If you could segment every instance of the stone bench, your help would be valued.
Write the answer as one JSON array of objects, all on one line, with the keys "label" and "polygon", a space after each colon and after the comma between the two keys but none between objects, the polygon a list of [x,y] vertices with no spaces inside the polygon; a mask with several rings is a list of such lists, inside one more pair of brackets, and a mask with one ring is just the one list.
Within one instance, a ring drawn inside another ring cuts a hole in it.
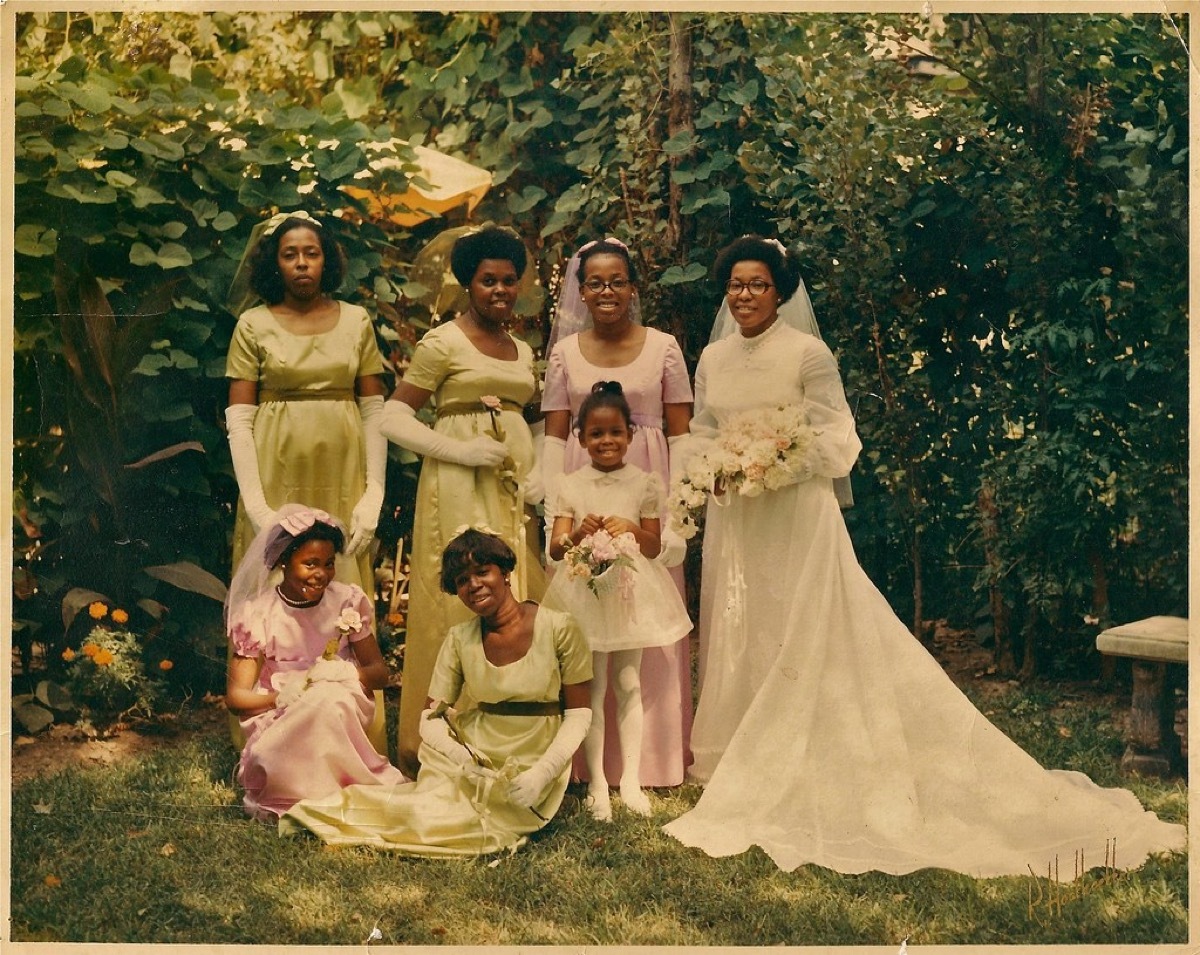
[{"label": "stone bench", "polygon": [[1102,654],[1131,659],[1133,682],[1132,702],[1126,732],[1127,748],[1120,763],[1122,771],[1163,777],[1182,770],[1180,740],[1174,729],[1175,713],[1174,690],[1180,664],[1186,668],[1188,660],[1188,622],[1185,617],[1155,616],[1105,630],[1096,637],[1096,647]]}]

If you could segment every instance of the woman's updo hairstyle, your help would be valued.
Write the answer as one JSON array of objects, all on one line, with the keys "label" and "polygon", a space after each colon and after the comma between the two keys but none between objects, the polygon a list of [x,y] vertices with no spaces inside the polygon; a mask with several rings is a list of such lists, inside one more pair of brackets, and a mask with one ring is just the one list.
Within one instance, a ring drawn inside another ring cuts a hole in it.
[{"label": "woman's updo hairstyle", "polygon": [[590,394],[584,398],[574,424],[575,433],[581,433],[590,413],[599,408],[613,408],[619,410],[631,432],[634,428],[631,409],[624,395],[622,385],[617,381],[598,381],[592,387]]},{"label": "woman's updo hairstyle", "polygon": [[461,237],[453,244],[450,259],[451,271],[461,286],[467,287],[474,277],[481,262],[487,259],[510,261],[519,277],[524,273],[527,262],[527,253],[524,243],[510,230],[495,226],[490,226]]},{"label": "woman's updo hairstyle", "polygon": [[516,556],[507,543],[498,536],[473,528],[469,528],[452,539],[443,551],[440,583],[444,593],[454,595],[457,591],[455,581],[464,570],[473,564],[480,565],[494,564],[505,574],[509,574],[516,567]]},{"label": "woman's updo hairstyle", "polygon": [[779,295],[779,304],[788,301],[798,288],[801,279],[799,266],[794,256],[787,254],[778,240],[768,240],[754,234],[741,236],[719,252],[713,266],[712,275],[718,286],[723,291],[736,264],[743,261],[757,261],[766,265],[772,276],[772,281]]},{"label": "woman's updo hairstyle", "polygon": [[285,220],[268,235],[262,237],[251,255],[250,287],[268,305],[277,305],[285,299],[285,289],[277,258],[281,240],[289,232],[297,228],[309,228],[318,236],[324,257],[320,288],[322,292],[333,293],[341,286],[346,266],[345,254],[340,245],[325,226],[311,219],[292,217]]},{"label": "woman's updo hairstyle", "polygon": [[312,526],[296,535],[282,551],[274,566],[284,566],[299,548],[311,541],[328,541],[332,543],[335,553],[342,553],[345,545],[345,537],[343,531],[337,526],[320,521],[316,521]]},{"label": "woman's updo hairstyle", "polygon": [[636,286],[638,279],[636,269],[628,249],[624,244],[613,238],[604,238],[587,244],[578,250],[579,263],[577,273],[577,277],[581,287],[585,279],[585,269],[586,263],[592,256],[604,254],[615,255],[623,259],[626,265],[629,281]]}]

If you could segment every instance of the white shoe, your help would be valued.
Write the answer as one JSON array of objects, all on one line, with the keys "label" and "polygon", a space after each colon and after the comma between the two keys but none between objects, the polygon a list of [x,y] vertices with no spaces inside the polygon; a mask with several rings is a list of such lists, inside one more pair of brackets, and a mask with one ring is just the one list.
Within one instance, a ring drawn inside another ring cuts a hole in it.
[{"label": "white shoe", "polygon": [[621,785],[620,792],[622,801],[626,807],[636,814],[643,816],[648,816],[652,814],[652,807],[646,794],[640,787]]},{"label": "white shoe", "polygon": [[585,806],[596,821],[611,822],[613,817],[610,797],[607,787],[594,789],[590,788],[585,799]]}]

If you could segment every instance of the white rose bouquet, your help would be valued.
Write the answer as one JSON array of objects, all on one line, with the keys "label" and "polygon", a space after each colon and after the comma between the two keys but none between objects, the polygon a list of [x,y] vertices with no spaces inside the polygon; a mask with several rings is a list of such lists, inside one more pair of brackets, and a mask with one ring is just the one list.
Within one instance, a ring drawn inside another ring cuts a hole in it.
[{"label": "white rose bouquet", "polygon": [[783,406],[771,409],[742,412],[727,421],[713,445],[695,456],[672,485],[669,497],[669,510],[673,529],[686,539],[693,537],[699,529],[699,521],[709,495],[720,489],[749,497],[797,483],[811,475],[805,459],[815,433],[800,406]]}]

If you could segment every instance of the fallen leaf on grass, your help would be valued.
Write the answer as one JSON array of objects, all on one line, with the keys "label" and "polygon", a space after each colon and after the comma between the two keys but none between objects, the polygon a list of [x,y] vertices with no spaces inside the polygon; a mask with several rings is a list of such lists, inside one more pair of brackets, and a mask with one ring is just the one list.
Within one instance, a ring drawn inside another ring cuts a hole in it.
[{"label": "fallen leaf on grass", "polygon": [[50,888],[59,888],[62,884],[62,880],[54,874],[48,874],[43,880],[45,885]]},{"label": "fallen leaf on grass", "polygon": [[165,857],[169,857],[175,854],[176,850],[172,843],[167,842],[159,850],[160,854]]},{"label": "fallen leaf on grass", "polygon": [[37,802],[32,805],[33,811],[37,814],[47,815],[51,814],[54,804],[42,802]]},{"label": "fallen leaf on grass", "polygon": [[1072,731],[1069,727],[1065,726],[1061,726],[1058,728],[1058,732],[1061,737],[1065,739],[1070,739],[1073,735]]}]

